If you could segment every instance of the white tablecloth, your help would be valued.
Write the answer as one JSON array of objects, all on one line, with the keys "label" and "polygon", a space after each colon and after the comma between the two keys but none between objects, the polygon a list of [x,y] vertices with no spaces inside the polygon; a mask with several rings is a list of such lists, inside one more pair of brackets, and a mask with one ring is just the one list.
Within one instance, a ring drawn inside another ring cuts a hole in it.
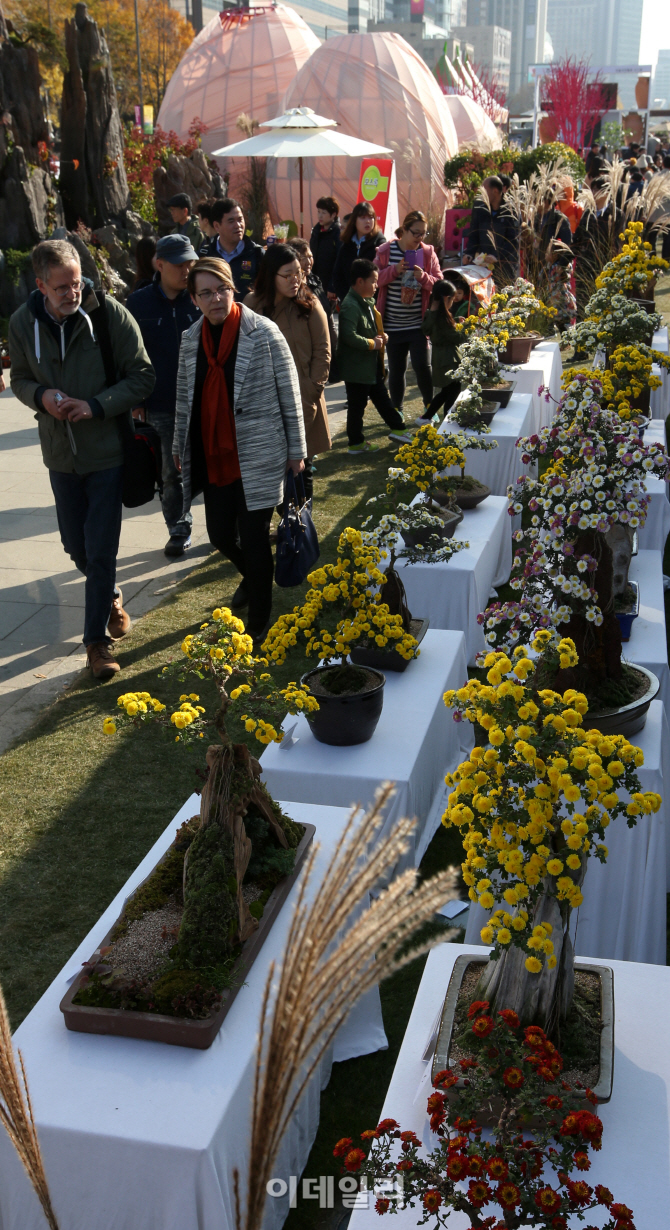
[{"label": "white tablecloth", "polygon": [[[670,782],[670,732],[662,703],[653,700],[644,730],[631,737],[631,741],[644,751],[645,765],[638,771],[642,789],[658,792],[665,800],[659,813],[640,817],[634,829],[628,829],[625,817],[619,817],[608,828],[606,838],[609,856],[605,865],[592,857],[589,863],[583,887],[584,903],[573,917],[575,925],[574,942],[578,955],[666,965],[666,892],[670,882],[669,850],[666,834],[670,820],[670,800],[664,788],[664,781]],[[481,930],[489,916],[478,904],[470,906],[465,939],[467,943],[478,944]]]},{"label": "white tablecloth", "polygon": [[[533,423],[529,433],[536,432],[541,428],[550,424],[556,409],[556,404],[561,398],[562,361],[558,342],[542,342],[532,352],[528,363],[521,365],[510,376],[516,383],[515,394],[530,394],[533,400]],[[547,386],[551,395],[548,401],[544,393],[540,394],[539,390],[541,386]]]},{"label": "white tablecloth", "polygon": [[[184,806],[17,1031],[14,1041],[23,1053],[53,1204],[63,1230],[235,1230],[233,1167],[239,1168],[244,1197],[257,1029],[269,962],[281,959],[297,889],[295,885],[211,1048],[203,1051],[132,1039],[68,1032],[58,1005],[71,979],[106,934],[130,892],[140,883],[169,845],[180,822],[198,812],[199,801],[195,794]],[[283,1142],[279,1167],[299,1176],[305,1164],[318,1126],[320,1090],[329,1078],[331,1057],[344,1058],[386,1047],[377,989],[359,1004],[312,1081]],[[42,1230],[47,1223],[3,1129],[0,1133],[0,1225],[3,1230]],[[312,883],[314,889],[325,871],[348,814],[343,808],[281,803],[293,819],[315,823],[320,847]],[[286,1202],[271,1198],[266,1211],[265,1230],[279,1230],[286,1213]]]},{"label": "white tablecloth", "polygon": [[[652,364],[652,373],[662,379],[662,386],[651,391],[651,413],[653,419],[665,420],[670,412],[670,373],[656,364]],[[668,328],[665,326],[655,333],[652,342],[653,348],[668,355]]]},{"label": "white tablecloth", "polygon": [[[515,392],[510,399],[508,406],[495,414],[491,424],[491,434],[485,438],[497,440],[498,447],[487,451],[466,451],[466,474],[487,485],[494,495],[505,496],[509,485],[515,484],[518,477],[528,471],[521,461],[522,454],[516,447],[516,439],[532,434],[534,417],[531,394],[519,394]],[[447,434],[460,429],[458,424],[445,420],[439,428],[440,434]],[[456,466],[444,472],[451,475],[460,472]],[[467,428],[466,434],[476,434]]]},{"label": "white tablecloth", "polygon": [[[641,1230],[665,1226],[670,1204],[670,1134],[668,1130],[668,1108],[670,1104],[670,1054],[667,1044],[667,1022],[670,1011],[670,970],[617,961],[597,962],[611,966],[614,974],[615,1034],[614,1084],[611,1101],[597,1109],[604,1126],[602,1151],[589,1153],[592,1164],[587,1178],[590,1185],[601,1183],[613,1191],[615,1200],[633,1209],[635,1225]],[[425,1108],[430,1091],[430,1062],[422,1059],[444,1000],[455,958],[476,950],[447,942],[430,953],[380,1117],[396,1118],[403,1130],[413,1130],[429,1150],[437,1144],[437,1137],[431,1135]],[[370,1198],[368,1210],[354,1210],[348,1230],[376,1230],[387,1221],[392,1230],[414,1230],[422,1218],[420,1205],[380,1218],[374,1210],[374,1200]],[[449,1230],[465,1230],[470,1225],[467,1215],[455,1211],[449,1215]],[[602,1225],[604,1209],[601,1216],[589,1213],[586,1218]],[[637,1124],[644,1124],[644,1130],[630,1130]],[[485,1206],[485,1216],[495,1206]]]},{"label": "white tablecloth", "polygon": [[286,728],[297,721],[298,744],[286,749],[271,743],[261,757],[263,777],[274,798],[293,798],[305,803],[328,800],[333,805],[349,807],[353,802],[368,806],[381,782],[394,781],[397,789],[379,835],[382,840],[390,825],[399,816],[418,816],[418,826],[414,834],[414,849],[410,850],[403,865],[417,865],[439,824],[444,807],[444,775],[461,761],[463,750],[472,746],[472,729],[469,723],[456,723],[442,701],[445,690],[462,686],[467,677],[464,633],[429,629],[422,643],[420,656],[403,673],[387,672],[383,710],[371,741],[351,747],[337,747],[319,743],[313,736],[305,717],[285,719]]},{"label": "white tablecloth", "polygon": [[484,632],[476,620],[477,614],[485,610],[493,587],[508,581],[512,564],[512,527],[507,498],[500,496],[490,496],[473,510],[467,510],[453,537],[469,543],[469,547],[458,552],[445,564],[408,564],[401,559],[396,566],[406,588],[409,606],[414,616],[429,617],[432,628],[458,629],[465,633],[467,661],[472,664],[477,652],[485,648]]},{"label": "white tablecloth", "polygon": [[659,695],[670,714],[670,671],[668,665],[662,565],[662,557],[658,551],[639,551],[637,556],[632,559],[629,572],[629,579],[638,582],[640,590],[640,612],[632,627],[630,640],[622,646],[624,655],[629,661],[646,667],[658,676],[661,685]]},{"label": "white tablecloth", "polygon": [[647,492],[652,496],[647,511],[647,516],[644,526],[638,530],[638,542],[641,549],[659,552],[662,556],[664,550],[667,537],[670,532],[670,501],[668,497],[668,485],[664,480],[656,478],[647,478],[645,484]]}]

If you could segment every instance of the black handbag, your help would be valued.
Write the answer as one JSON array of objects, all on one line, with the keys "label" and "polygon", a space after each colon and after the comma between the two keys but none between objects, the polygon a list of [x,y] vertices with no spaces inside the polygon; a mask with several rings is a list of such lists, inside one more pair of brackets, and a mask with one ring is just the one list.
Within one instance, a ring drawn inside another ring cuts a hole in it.
[{"label": "black handbag", "polygon": [[286,477],[282,517],[277,532],[275,583],[281,587],[294,587],[302,584],[319,557],[320,551],[317,534],[305,498],[303,480],[299,475],[297,480],[290,470]]},{"label": "black handbag", "polygon": [[[124,507],[131,508],[139,507],[153,500],[156,491],[162,494],[162,452],[160,436],[155,427],[147,422],[134,420],[130,412],[118,416],[117,421],[123,449],[123,463],[124,467],[122,501]],[[89,313],[95,330],[102,357],[107,388],[113,386],[117,379],[104,292],[96,292],[98,307]]]}]

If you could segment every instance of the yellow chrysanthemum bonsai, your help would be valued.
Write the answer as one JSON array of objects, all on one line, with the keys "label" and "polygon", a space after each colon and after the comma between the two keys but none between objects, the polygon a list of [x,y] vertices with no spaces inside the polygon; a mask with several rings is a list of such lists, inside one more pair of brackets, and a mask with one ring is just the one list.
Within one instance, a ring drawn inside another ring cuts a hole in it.
[{"label": "yellow chrysanthemum bonsai", "polygon": [[[606,830],[621,815],[632,828],[639,815],[659,811],[661,796],[641,789],[636,770],[643,762],[643,753],[622,736],[607,736],[581,727],[588,707],[585,695],[572,689],[562,693],[531,687],[535,668],[526,648],[519,645],[510,658],[503,652],[492,652],[485,658],[486,682],[472,678],[463,688],[445,693],[445,704],[455,710],[454,719],[470,721],[485,733],[486,746],[475,746],[467,760],[445,779],[451,789],[442,824],[461,829],[466,856],[462,871],[471,899],[491,914],[480,936],[493,950],[473,998],[488,1000],[492,1007],[513,1009],[524,1024],[536,1023],[556,1035],[571,1005],[574,988],[574,953],[570,935],[570,917],[583,900],[582,887],[590,856],[607,861]],[[575,644],[564,639],[558,647],[562,667],[576,664]],[[531,647],[542,653],[547,634],[539,631]]]}]

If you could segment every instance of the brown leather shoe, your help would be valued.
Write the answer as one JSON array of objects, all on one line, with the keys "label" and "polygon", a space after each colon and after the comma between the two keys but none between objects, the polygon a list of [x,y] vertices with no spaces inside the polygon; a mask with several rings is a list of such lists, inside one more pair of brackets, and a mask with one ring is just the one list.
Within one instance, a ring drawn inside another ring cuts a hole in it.
[{"label": "brown leather shoe", "polygon": [[131,625],[131,618],[122,606],[123,598],[120,588],[117,595],[114,598],[108,623],[108,630],[109,634],[112,639],[119,639],[125,635],[129,630]]},{"label": "brown leather shoe", "polygon": [[121,670],[120,666],[114,658],[107,642],[103,641],[87,645],[87,663],[96,679],[105,680],[109,679]]}]

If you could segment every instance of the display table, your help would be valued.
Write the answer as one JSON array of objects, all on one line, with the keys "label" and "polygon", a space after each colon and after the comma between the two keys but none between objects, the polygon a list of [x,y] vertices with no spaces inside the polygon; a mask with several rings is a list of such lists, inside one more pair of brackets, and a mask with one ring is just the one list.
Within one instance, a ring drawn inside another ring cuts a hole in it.
[{"label": "display table", "polygon": [[[117,917],[126,897],[145,877],[172,840],[180,823],[198,812],[199,800],[194,794],[178,814],[17,1031],[15,1041],[23,1055],[54,1208],[64,1230],[235,1230],[233,1167],[238,1167],[244,1200],[257,1030],[270,961],[281,961],[299,882],[294,886],[210,1049],[201,1051],[140,1040],[68,1032],[58,1005],[72,977],[91,955]],[[0,1225],[3,1230],[43,1230],[46,1222],[4,1129],[0,1134]],[[294,1116],[282,1146],[278,1173],[301,1174],[319,1123],[319,1093],[329,1076],[332,1052],[323,1060]],[[334,1058],[351,1057],[387,1047],[377,989],[357,1006],[335,1042]],[[310,897],[322,878],[349,814],[342,808],[281,803],[294,820],[314,822],[319,846]],[[286,1214],[279,1200],[268,1200],[265,1230],[278,1230]]]},{"label": "display table", "polygon": [[[588,1153],[592,1164],[586,1177],[590,1185],[601,1183],[613,1192],[615,1200],[633,1209],[635,1225],[643,1230],[666,1225],[670,1191],[670,1135],[668,1131],[668,1105],[670,1101],[670,1051],[667,1045],[667,1021],[670,1010],[670,970],[634,963],[602,961],[612,967],[614,975],[615,1029],[614,1083],[611,1101],[597,1109],[604,1126],[602,1151]],[[439,1140],[430,1131],[425,1102],[431,1091],[430,1078],[431,1059],[423,1059],[441,1010],[455,958],[475,949],[448,943],[433,950],[429,955],[390,1084],[379,1118],[395,1118],[404,1130],[413,1130],[429,1151]],[[385,1230],[387,1222],[391,1230],[412,1230],[420,1224],[423,1210],[420,1205],[380,1217],[374,1210],[374,1199],[370,1195],[367,1209],[354,1209],[348,1230]],[[471,1220],[461,1212],[449,1213],[449,1230],[466,1230]],[[601,1226],[605,1210],[601,1214],[586,1214]],[[631,1131],[632,1124],[644,1124],[644,1131]],[[490,1205],[483,1208],[484,1217],[498,1207]]]},{"label": "display table", "polygon": [[450,628],[465,631],[467,663],[473,663],[476,654],[485,648],[484,631],[475,619],[488,605],[492,588],[507,581],[512,568],[512,527],[507,498],[500,496],[490,496],[473,510],[466,511],[463,520],[454,532],[454,539],[468,542],[470,546],[455,554],[447,563],[429,564],[408,564],[400,558],[396,566],[405,586],[409,606],[414,615],[430,618],[432,628]]},{"label": "display table", "polygon": [[638,582],[640,589],[640,614],[633,622],[630,640],[623,645],[624,656],[630,661],[646,667],[659,677],[660,687],[659,697],[670,714],[670,671],[668,665],[662,563],[662,557],[658,551],[641,551],[630,561],[629,580]]},{"label": "display table", "polygon": [[380,784],[391,780],[397,787],[378,837],[381,841],[398,816],[416,816],[419,822],[414,834],[414,847],[409,850],[402,866],[418,864],[440,822],[444,804],[444,775],[456,766],[474,743],[470,724],[454,722],[442,699],[445,690],[462,686],[467,677],[464,634],[459,631],[441,631],[430,628],[422,641],[420,655],[403,673],[387,672],[383,710],[376,730],[370,742],[350,747],[329,746],[316,741],[304,716],[285,718],[284,728],[295,726],[294,736],[300,741],[287,749],[271,743],[261,757],[263,778],[274,798],[292,798],[306,803],[328,801],[334,805],[348,807],[355,803],[370,805]]},{"label": "display table", "polygon": [[[670,734],[663,704],[657,700],[652,702],[644,729],[630,739],[644,752],[645,764],[638,772],[642,789],[658,792],[664,799],[659,813],[638,817],[637,825],[629,830],[625,817],[618,817],[608,828],[606,838],[609,856],[605,864],[590,858],[583,887],[584,903],[574,914],[573,940],[577,954],[662,965],[666,964],[666,893],[670,884],[670,851],[666,836],[670,819],[670,797],[664,782],[670,783]],[[470,907],[465,940],[476,945],[489,914],[474,902]]]},{"label": "display table", "polygon": [[[517,478],[528,471],[521,461],[522,453],[516,446],[516,440],[532,433],[534,416],[531,394],[518,394],[514,392],[506,408],[498,410],[492,421],[490,435],[484,438],[497,441],[497,447],[488,451],[466,451],[466,474],[488,486],[494,495],[505,496],[509,485],[516,483]],[[439,428],[439,434],[445,434],[462,430],[457,423],[446,419]],[[444,474],[456,474],[460,473],[459,467],[451,467]],[[466,429],[464,434],[477,435],[470,429]]]},{"label": "display table", "polygon": [[667,537],[670,532],[670,501],[668,497],[668,484],[665,480],[656,478],[647,478],[645,484],[646,489],[651,497],[647,510],[647,516],[644,526],[638,530],[638,542],[641,549],[658,552],[662,555],[664,550]]},{"label": "display table", "polygon": [[[651,415],[654,420],[665,420],[670,412],[670,373],[656,364],[652,364],[652,370],[653,374],[660,377],[662,381],[661,387],[651,390]],[[668,329],[665,325],[653,335],[652,345],[654,349],[667,355],[669,350],[668,335]]]},{"label": "display table", "polygon": [[[562,361],[558,342],[548,341],[539,344],[532,352],[528,363],[521,365],[509,374],[509,378],[516,381],[515,395],[530,394],[533,402],[533,423],[528,434],[535,433],[543,427],[550,425],[556,409],[556,404],[561,398]],[[549,394],[539,392],[540,388],[548,388]]]}]

